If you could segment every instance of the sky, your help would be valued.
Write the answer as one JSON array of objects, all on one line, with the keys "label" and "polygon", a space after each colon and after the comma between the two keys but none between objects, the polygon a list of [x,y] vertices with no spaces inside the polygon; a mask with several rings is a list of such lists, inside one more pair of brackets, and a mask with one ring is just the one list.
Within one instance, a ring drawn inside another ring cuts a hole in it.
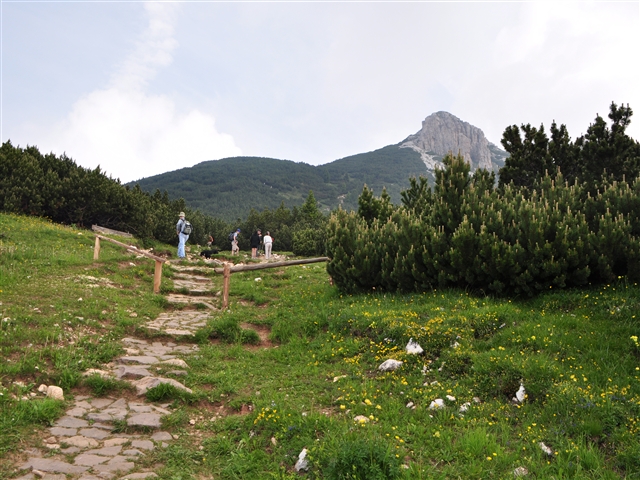
[{"label": "sky", "polygon": [[611,102],[629,104],[636,113],[627,133],[640,140],[640,2],[584,1],[481,2],[359,1],[235,1],[147,2],[125,1],[1,1],[0,139],[22,147],[35,144],[43,153],[65,154],[86,168],[99,168],[123,183],[217,159],[242,155],[277,158],[316,165],[397,143],[420,130],[422,119],[442,109],[483,130],[489,141],[498,145],[506,126],[566,124],[572,139],[583,134],[598,114],[606,119]]}]

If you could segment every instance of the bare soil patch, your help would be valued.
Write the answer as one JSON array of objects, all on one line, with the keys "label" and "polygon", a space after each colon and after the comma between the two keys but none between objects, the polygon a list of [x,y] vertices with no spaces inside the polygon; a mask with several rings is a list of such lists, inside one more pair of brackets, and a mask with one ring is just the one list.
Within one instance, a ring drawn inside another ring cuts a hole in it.
[{"label": "bare soil patch", "polygon": [[268,326],[264,325],[255,325],[250,323],[244,322],[239,325],[244,329],[251,330],[255,331],[258,335],[260,339],[260,344],[256,347],[270,348],[274,346],[273,342],[269,339],[269,335],[271,330]]}]

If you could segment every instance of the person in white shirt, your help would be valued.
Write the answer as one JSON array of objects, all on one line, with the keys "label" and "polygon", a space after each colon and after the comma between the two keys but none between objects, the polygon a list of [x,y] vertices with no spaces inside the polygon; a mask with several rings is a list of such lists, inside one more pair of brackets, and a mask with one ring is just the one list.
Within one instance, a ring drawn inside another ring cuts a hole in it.
[{"label": "person in white shirt", "polygon": [[265,236],[263,238],[264,247],[265,251],[265,257],[267,260],[270,259],[272,247],[273,239],[270,235],[270,231],[267,231]]}]

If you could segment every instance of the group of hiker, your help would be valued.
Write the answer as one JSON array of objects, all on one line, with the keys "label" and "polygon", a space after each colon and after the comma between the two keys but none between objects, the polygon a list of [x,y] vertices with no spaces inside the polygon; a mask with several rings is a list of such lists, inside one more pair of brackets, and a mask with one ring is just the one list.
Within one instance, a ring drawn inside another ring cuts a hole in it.
[{"label": "group of hiker", "polygon": [[[263,236],[261,230],[257,229],[250,237],[250,245],[252,253],[252,258],[258,258],[258,250],[262,244],[264,248],[265,259],[270,259],[274,240],[269,231]],[[193,229],[190,223],[185,218],[185,212],[180,212],[178,221],[176,225],[176,232],[179,238],[178,249],[177,254],[178,258],[186,258],[185,245]],[[240,228],[228,235],[231,242],[231,252],[233,256],[239,254],[238,236],[241,232]],[[211,247],[214,240],[210,234],[209,237],[208,246]]]}]

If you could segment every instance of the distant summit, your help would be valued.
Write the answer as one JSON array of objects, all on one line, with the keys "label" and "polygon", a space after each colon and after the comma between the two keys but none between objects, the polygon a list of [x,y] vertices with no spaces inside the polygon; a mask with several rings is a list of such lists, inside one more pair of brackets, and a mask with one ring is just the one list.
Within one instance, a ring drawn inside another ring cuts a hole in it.
[{"label": "distant summit", "polygon": [[460,153],[471,166],[471,172],[479,168],[497,171],[504,163],[507,153],[503,151],[487,140],[482,130],[466,122],[447,112],[439,111],[428,116],[422,123],[422,128],[416,134],[410,135],[399,144],[399,148],[409,148],[419,153],[428,170],[432,171],[437,167],[441,166],[441,160],[449,151],[455,155]]},{"label": "distant summit", "polygon": [[486,140],[482,130],[446,112],[437,112],[427,117],[422,123],[422,129],[401,142],[372,151],[353,155],[319,166],[269,158],[247,157],[236,157],[203,162],[194,166],[142,179],[138,183],[143,190],[151,193],[166,190],[172,199],[183,197],[188,206],[229,221],[247,217],[252,208],[259,211],[265,208],[276,210],[282,202],[288,207],[301,205],[312,190],[320,208],[325,212],[341,207],[346,210],[357,210],[359,196],[365,184],[379,196],[384,187],[394,203],[400,204],[402,190],[410,187],[410,177],[425,176],[433,185],[436,168],[443,167],[442,158],[450,152],[457,156],[459,151],[470,164],[472,172],[481,167],[497,173],[508,154]]}]

